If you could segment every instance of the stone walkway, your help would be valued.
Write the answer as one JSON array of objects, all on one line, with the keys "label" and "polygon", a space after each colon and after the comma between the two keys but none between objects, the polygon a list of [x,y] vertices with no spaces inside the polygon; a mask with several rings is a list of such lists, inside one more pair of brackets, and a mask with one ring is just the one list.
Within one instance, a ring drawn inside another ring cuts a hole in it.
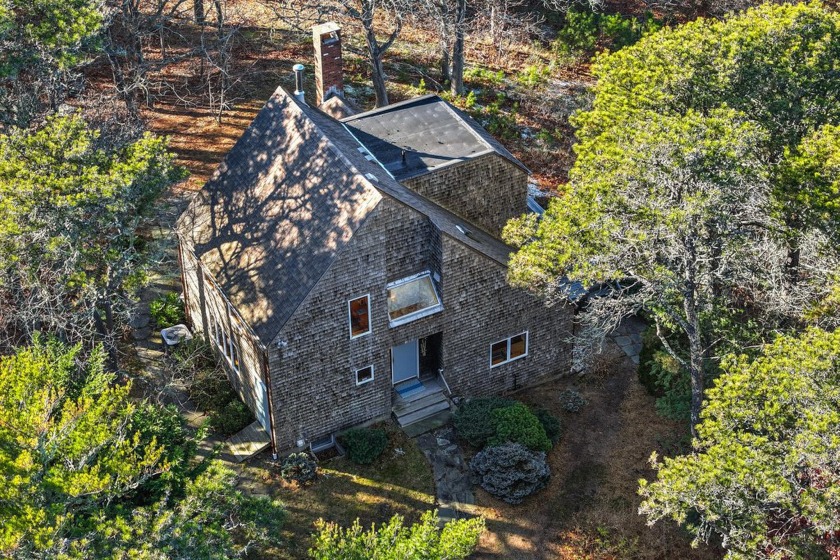
[{"label": "stone walkway", "polygon": [[435,480],[438,509],[438,513],[441,523],[460,518],[471,516],[466,506],[473,505],[475,501],[470,480],[470,470],[460,451],[459,447],[454,443],[455,438],[454,429],[449,426],[431,433],[427,433],[417,437],[417,443],[432,466]]},{"label": "stone walkway", "polygon": [[609,335],[629,358],[637,365],[639,364],[639,356],[642,346],[642,333],[646,327],[645,322],[636,316],[625,318],[620,325]]}]

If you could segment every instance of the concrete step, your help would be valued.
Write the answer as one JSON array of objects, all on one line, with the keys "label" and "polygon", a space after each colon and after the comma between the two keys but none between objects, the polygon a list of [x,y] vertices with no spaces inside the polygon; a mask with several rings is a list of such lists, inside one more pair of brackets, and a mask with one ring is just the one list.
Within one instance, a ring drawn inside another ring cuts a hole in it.
[{"label": "concrete step", "polygon": [[425,433],[435,430],[444,426],[451,420],[452,415],[451,410],[447,409],[405,426],[401,429],[410,437],[413,438]]},{"label": "concrete step", "polygon": [[421,408],[414,409],[413,411],[399,415],[397,417],[398,424],[402,427],[406,426],[424,419],[440,411],[449,410],[449,402],[444,398],[443,400],[437,401]]},{"label": "concrete step", "polygon": [[442,401],[446,401],[446,398],[441,391],[436,391],[434,392],[428,392],[413,400],[401,399],[403,398],[398,399],[392,410],[397,416],[404,415]]}]

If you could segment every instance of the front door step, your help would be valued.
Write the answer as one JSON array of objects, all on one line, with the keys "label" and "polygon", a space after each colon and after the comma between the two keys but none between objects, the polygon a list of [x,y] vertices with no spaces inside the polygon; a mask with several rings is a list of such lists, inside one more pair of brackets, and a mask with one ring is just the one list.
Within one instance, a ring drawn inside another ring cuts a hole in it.
[{"label": "front door step", "polygon": [[412,438],[444,426],[451,420],[452,414],[450,410],[446,409],[406,426],[402,428],[408,437]]}]

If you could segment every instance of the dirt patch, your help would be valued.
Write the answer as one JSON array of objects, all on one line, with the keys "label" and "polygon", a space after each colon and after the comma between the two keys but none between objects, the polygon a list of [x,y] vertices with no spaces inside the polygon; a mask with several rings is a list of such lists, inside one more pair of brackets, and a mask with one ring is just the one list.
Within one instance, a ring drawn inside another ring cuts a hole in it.
[{"label": "dirt patch", "polygon": [[[655,415],[653,400],[638,383],[633,362],[613,343],[609,342],[592,372],[583,378],[563,379],[521,392],[514,397],[531,405],[545,408],[563,420],[564,436],[548,456],[553,478],[547,487],[518,506],[505,504],[479,489],[476,493],[479,512],[487,518],[487,529],[475,559],[659,559],[672,558],[702,560],[720,558],[722,552],[710,546],[692,550],[689,537],[674,524],[661,523],[651,529],[645,525],[645,518],[636,514],[641,499],[636,493],[639,478],[652,479],[653,473],[647,462],[651,452],[669,453],[687,428]],[[558,402],[559,393],[568,388],[578,390],[588,404],[577,414],[563,412]]]}]

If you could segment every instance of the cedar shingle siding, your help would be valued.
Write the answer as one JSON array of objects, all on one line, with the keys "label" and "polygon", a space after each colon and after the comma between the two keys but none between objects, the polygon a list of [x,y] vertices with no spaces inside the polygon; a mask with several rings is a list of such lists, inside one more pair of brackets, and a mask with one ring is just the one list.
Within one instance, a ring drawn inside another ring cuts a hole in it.
[{"label": "cedar shingle siding", "polygon": [[[454,396],[488,395],[516,389],[569,370],[572,313],[568,306],[546,307],[541,300],[506,284],[508,249],[496,236],[507,219],[526,211],[526,171],[509,153],[476,135],[486,150],[457,162],[428,169],[401,184],[364,153],[355,137],[338,121],[278,90],[179,222],[184,282],[191,322],[196,330],[207,332],[208,313],[220,313],[233,325],[237,314],[250,326],[238,332],[242,354],[241,374],[231,381],[252,409],[256,407],[253,376],[268,376],[272,405],[272,437],[277,451],[292,448],[300,438],[307,442],[390,414],[394,396],[391,378],[390,348],[409,341],[441,333],[440,368]],[[432,274],[444,308],[437,313],[394,327],[389,324],[386,284],[427,270]],[[490,368],[490,344],[525,331],[529,333],[528,356]],[[371,333],[350,339],[348,300],[369,295]],[[373,365],[374,380],[357,387],[354,370]],[[208,283],[197,261],[216,280]],[[411,102],[392,110],[411,111]],[[478,126],[472,121],[462,121],[471,130]],[[424,98],[424,104],[443,102]]]}]

